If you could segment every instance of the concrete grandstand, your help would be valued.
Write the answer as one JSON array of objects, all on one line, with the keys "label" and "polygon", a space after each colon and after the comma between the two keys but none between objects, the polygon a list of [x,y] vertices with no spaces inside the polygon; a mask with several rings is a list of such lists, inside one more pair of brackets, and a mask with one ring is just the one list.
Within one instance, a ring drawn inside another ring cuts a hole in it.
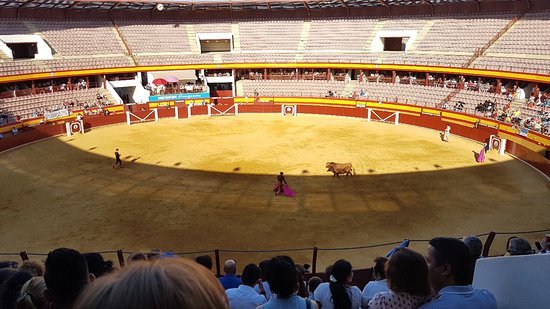
[{"label": "concrete grandstand", "polygon": [[[211,113],[213,108],[222,112],[238,105],[239,113],[258,113],[285,114],[284,106],[291,106],[304,114],[334,115],[367,119],[374,110],[381,118],[399,115],[399,123],[441,131],[450,122],[454,133],[477,143],[490,143],[494,135],[507,140],[506,152],[528,163],[550,178],[550,2],[543,0],[407,0],[275,1],[244,0],[230,1],[112,1],[0,0],[0,134],[0,152],[42,139],[67,134],[66,130],[83,116],[86,131],[109,125],[126,123],[129,113],[144,118],[155,110],[160,118],[188,118]],[[55,147],[67,149],[72,138],[68,137]],[[87,163],[94,161],[94,155],[81,150]],[[526,226],[525,230],[545,231],[546,226]],[[173,181],[160,186],[178,190]],[[547,196],[549,192],[541,190],[532,195]],[[487,254],[492,242],[493,234],[486,243]],[[161,173],[177,173],[165,166]],[[101,183],[110,181],[108,176],[102,177]],[[146,176],[154,179],[155,170]],[[359,281],[371,276],[368,272]],[[484,234],[492,227],[481,229]]]}]

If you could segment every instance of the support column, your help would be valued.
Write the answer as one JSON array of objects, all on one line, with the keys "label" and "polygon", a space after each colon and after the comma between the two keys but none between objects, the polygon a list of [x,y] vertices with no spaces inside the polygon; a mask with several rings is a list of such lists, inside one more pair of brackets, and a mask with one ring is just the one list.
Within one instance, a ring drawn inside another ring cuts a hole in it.
[{"label": "support column", "polygon": [[396,78],[396,72],[394,71],[392,71],[392,79],[391,83],[394,84],[395,84]]},{"label": "support column", "polygon": [[501,90],[502,84],[501,79],[497,79],[496,89],[496,93],[499,94],[501,94]]},{"label": "support column", "polygon": [[34,81],[35,80],[31,81],[31,94],[35,95],[36,93],[35,85]]},{"label": "support column", "polygon": [[330,81],[332,76],[332,73],[330,68],[328,68],[327,71],[327,81]]},{"label": "support column", "polygon": [[86,89],[89,89],[90,81],[89,80],[89,76],[86,76]]},{"label": "support column", "polygon": [[267,68],[264,68],[264,78],[262,79],[267,80],[267,75],[268,71]]},{"label": "support column", "polygon": [[359,70],[359,75],[358,82],[361,83],[363,82],[363,70]]},{"label": "support column", "polygon": [[540,93],[540,90],[537,82],[536,84],[535,82],[533,95],[535,98],[539,98],[538,97]]},{"label": "support column", "polygon": [[425,76],[425,81],[424,85],[427,86],[429,86],[430,74],[427,72]]},{"label": "support column", "polygon": [[236,95],[236,70],[234,69],[232,69],[232,96],[235,97]]},{"label": "support column", "polygon": [[68,84],[68,89],[70,90],[74,90],[72,88],[72,83],[70,77],[68,80],[67,86]]}]

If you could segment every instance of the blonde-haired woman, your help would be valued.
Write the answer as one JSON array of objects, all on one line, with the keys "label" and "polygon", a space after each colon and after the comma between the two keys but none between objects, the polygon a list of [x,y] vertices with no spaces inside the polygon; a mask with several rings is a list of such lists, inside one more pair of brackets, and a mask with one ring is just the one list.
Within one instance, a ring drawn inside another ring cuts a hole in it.
[{"label": "blonde-haired woman", "polygon": [[81,294],[74,307],[75,308],[91,309],[158,308],[174,309],[185,308],[207,309],[216,308],[229,308],[228,302],[225,292],[216,277],[204,267],[190,260],[175,258],[158,259],[153,262],[137,262],[119,272],[99,278]]}]

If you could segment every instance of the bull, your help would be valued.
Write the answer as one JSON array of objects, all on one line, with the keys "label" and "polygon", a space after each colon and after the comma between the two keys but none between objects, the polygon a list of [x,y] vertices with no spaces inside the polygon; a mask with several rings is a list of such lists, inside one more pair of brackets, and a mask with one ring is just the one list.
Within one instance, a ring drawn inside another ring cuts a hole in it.
[{"label": "bull", "polygon": [[355,171],[351,163],[343,163],[327,162],[326,166],[327,170],[327,172],[333,172],[333,177],[335,176],[339,178],[340,178],[339,175],[342,174],[348,175],[352,176],[355,175]]}]

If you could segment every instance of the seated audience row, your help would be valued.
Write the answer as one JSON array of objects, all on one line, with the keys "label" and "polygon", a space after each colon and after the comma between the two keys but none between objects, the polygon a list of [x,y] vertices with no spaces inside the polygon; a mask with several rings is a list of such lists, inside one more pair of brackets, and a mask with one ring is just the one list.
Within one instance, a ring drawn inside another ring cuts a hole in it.
[{"label": "seated audience row", "polygon": [[[170,252],[155,250],[148,252],[137,252],[128,257],[128,266],[118,271],[98,253],[81,254],[73,249],[59,248],[49,253],[44,267],[39,263],[25,260],[16,271],[16,263],[0,263],[0,308],[6,309],[21,308],[190,308],[259,308],[263,309],[280,308],[354,308],[419,308],[423,309],[444,308],[497,308],[496,298],[488,290],[472,288],[475,261],[482,257],[482,244],[478,237],[469,236],[462,239],[438,237],[429,241],[426,257],[411,249],[400,247],[391,251],[389,258],[375,258],[373,269],[373,280],[364,287],[363,291],[352,285],[353,271],[351,263],[340,259],[326,269],[326,282],[322,282],[321,278],[313,276],[306,282],[303,276],[308,272],[305,266],[295,263],[289,256],[278,256],[260,263],[246,265],[240,278],[236,276],[236,262],[230,259],[224,263],[224,277],[216,278],[212,271],[212,259],[208,256],[197,257],[196,262],[180,258]],[[507,248],[509,256],[534,253],[526,239],[514,237],[509,239]],[[540,253],[547,253],[550,248],[550,233],[539,247]]]}]

